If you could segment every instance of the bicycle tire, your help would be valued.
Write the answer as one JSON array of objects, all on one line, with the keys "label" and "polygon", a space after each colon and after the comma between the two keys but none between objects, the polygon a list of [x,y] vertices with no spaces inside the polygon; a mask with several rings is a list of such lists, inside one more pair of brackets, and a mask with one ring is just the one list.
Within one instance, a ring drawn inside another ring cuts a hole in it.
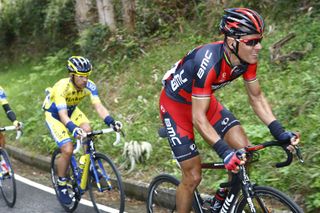
[{"label": "bicycle tire", "polygon": [[56,194],[56,196],[61,206],[68,212],[73,212],[77,207],[80,200],[80,193],[77,187],[77,185],[73,169],[70,161],[70,165],[66,175],[67,179],[68,191],[69,194],[72,199],[72,203],[69,205],[67,205],[61,202],[59,198],[58,185],[57,181],[58,179],[56,162],[59,158],[61,153],[61,149],[56,149],[52,155],[51,162],[51,181]]},{"label": "bicycle tire", "polygon": [[16,200],[16,183],[14,173],[9,157],[5,149],[0,148],[0,154],[5,162],[8,170],[9,171],[4,174],[2,172],[3,172],[1,168],[1,174],[0,182],[1,182],[0,186],[2,195],[7,205],[8,206],[12,208],[15,204]]},{"label": "bicycle tire", "polygon": [[[303,213],[303,210],[290,198],[287,195],[280,191],[271,187],[263,186],[254,186],[253,190],[254,194],[253,198],[253,202],[257,212],[286,212],[299,213]],[[235,211],[233,212],[251,212],[248,204],[246,199],[245,199],[243,195],[240,195],[239,199],[235,206]]]},{"label": "bicycle tire", "polygon": [[125,195],[121,176],[115,165],[111,159],[107,156],[97,152],[94,156],[94,165],[97,170],[99,174],[99,181],[103,191],[99,191],[97,185],[97,181],[93,174],[92,169],[93,165],[90,166],[90,171],[88,188],[91,200],[97,213],[102,212],[102,208],[99,204],[108,206],[108,208],[113,208],[119,210],[120,213],[124,212],[125,206]]},{"label": "bicycle tire", "polygon": [[[177,212],[176,207],[176,189],[180,183],[180,181],[176,178],[175,177],[168,174],[163,174],[156,176],[151,182],[148,188],[147,202],[146,204],[147,212],[150,213]],[[199,206],[195,198],[193,198],[192,211],[197,213],[199,212],[203,212],[196,206]]]}]

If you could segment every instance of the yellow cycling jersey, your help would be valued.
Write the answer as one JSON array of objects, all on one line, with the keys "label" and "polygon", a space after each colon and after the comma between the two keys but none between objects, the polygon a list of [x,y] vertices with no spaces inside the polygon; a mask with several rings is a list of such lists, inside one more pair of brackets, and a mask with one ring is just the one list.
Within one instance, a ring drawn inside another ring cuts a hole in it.
[{"label": "yellow cycling jersey", "polygon": [[7,97],[6,97],[4,89],[0,86],[0,101],[1,105],[8,104]]},{"label": "yellow cycling jersey", "polygon": [[90,96],[91,104],[100,103],[100,99],[98,95],[98,91],[96,86],[94,82],[89,79],[85,88],[81,90],[77,90],[73,83],[71,82],[70,78],[65,78],[58,81],[53,87],[49,89],[49,93],[45,101],[43,106],[44,110],[48,111],[48,112],[52,113],[53,117],[59,119],[58,111],[63,109],[67,109],[69,117],[72,113],[76,107],[86,96]]}]

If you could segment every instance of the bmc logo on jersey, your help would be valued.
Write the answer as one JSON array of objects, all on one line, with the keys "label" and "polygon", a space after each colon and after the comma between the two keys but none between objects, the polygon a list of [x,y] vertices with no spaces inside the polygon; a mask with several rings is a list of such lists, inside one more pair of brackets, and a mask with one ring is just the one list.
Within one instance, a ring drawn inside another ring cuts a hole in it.
[{"label": "bmc logo on jersey", "polygon": [[202,59],[200,67],[197,73],[197,75],[200,79],[202,78],[204,73],[207,68],[209,61],[212,56],[212,52],[211,52],[208,50],[207,50],[203,59]]},{"label": "bmc logo on jersey", "polygon": [[183,77],[184,71],[184,69],[180,71],[180,73],[174,75],[173,79],[171,81],[171,86],[173,91],[174,91],[180,86],[187,82],[188,80],[187,78]]}]

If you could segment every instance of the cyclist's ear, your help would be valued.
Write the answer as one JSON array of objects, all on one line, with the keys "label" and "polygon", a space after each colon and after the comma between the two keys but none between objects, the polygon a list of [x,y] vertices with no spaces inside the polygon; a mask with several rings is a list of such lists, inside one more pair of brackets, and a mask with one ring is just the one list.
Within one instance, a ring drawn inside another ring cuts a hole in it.
[{"label": "cyclist's ear", "polygon": [[227,45],[229,48],[235,51],[236,49],[236,40],[235,39],[231,37],[227,37],[226,39]]}]

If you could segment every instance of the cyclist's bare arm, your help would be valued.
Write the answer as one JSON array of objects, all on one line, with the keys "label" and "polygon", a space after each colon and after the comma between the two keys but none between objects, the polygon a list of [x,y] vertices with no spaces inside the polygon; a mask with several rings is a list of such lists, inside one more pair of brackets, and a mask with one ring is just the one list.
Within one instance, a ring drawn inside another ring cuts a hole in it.
[{"label": "cyclist's bare arm", "polygon": [[210,97],[202,97],[200,98],[192,96],[192,121],[194,126],[206,142],[211,145],[215,144],[220,138],[220,137],[211,125],[207,118],[206,114],[208,110],[210,103]]},{"label": "cyclist's bare arm", "polygon": [[70,121],[71,121],[70,117],[68,116],[67,109],[60,109],[58,113],[59,115],[60,121],[65,125]]},{"label": "cyclist's bare arm", "polygon": [[275,116],[273,115],[272,110],[267,100],[263,94],[261,90],[260,85],[258,80],[257,80],[249,82],[245,82],[245,84],[247,92],[249,98],[249,102],[257,116],[267,125],[269,125],[272,121],[276,120]]},{"label": "cyclist's bare arm", "polygon": [[[268,102],[261,90],[259,82],[256,80],[252,82],[247,82],[245,83],[247,91],[249,97],[249,101],[253,109],[260,119],[268,126],[271,122],[276,120],[276,119]],[[294,147],[293,146],[298,144],[300,140],[300,138],[299,137],[295,137],[291,139],[291,145],[287,147],[290,151],[294,151]]]},{"label": "cyclist's bare arm", "polygon": [[107,116],[110,115],[109,112],[105,106],[100,102],[96,103],[94,103],[93,106],[97,113],[98,113],[99,117],[103,119]]}]

